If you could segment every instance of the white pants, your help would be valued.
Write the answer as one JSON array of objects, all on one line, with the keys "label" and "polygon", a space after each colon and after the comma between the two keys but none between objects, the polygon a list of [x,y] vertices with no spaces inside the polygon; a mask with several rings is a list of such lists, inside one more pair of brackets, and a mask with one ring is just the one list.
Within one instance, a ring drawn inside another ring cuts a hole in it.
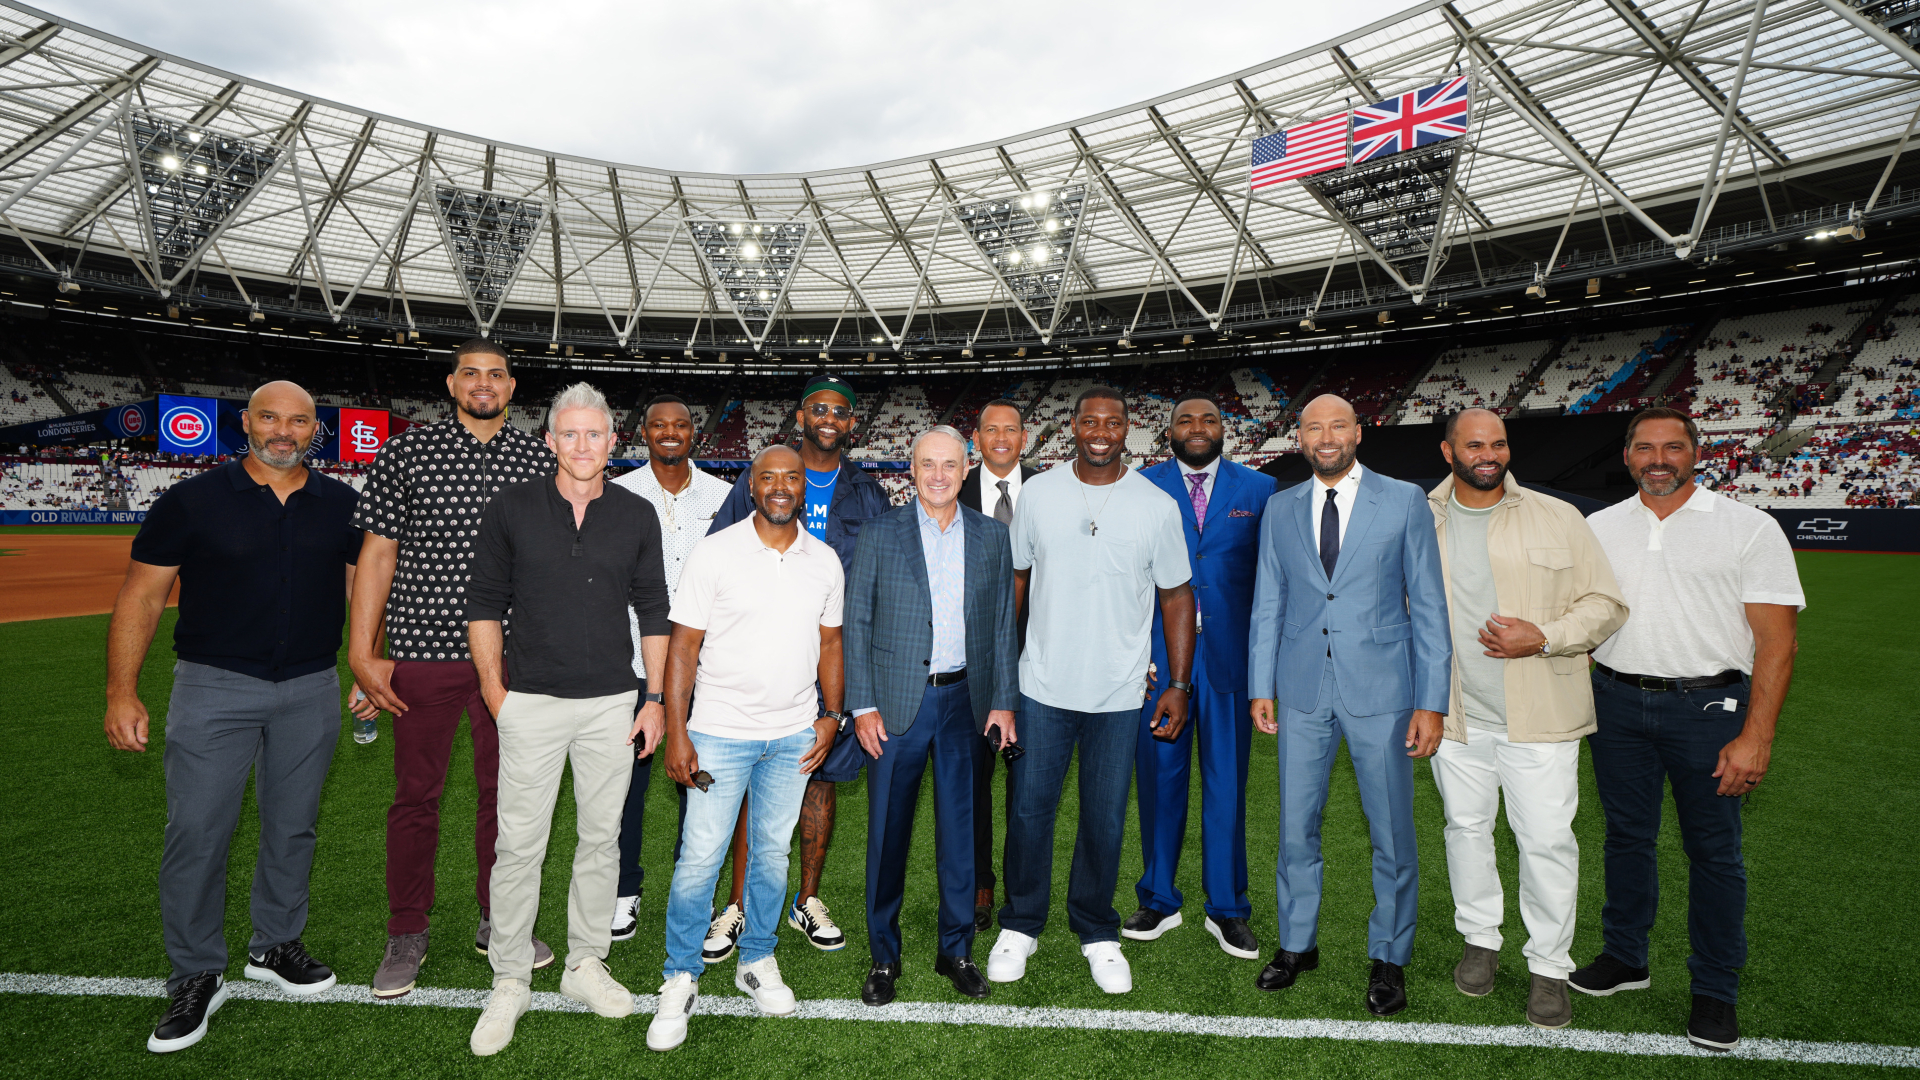
[{"label": "white pants", "polygon": [[1446,852],[1457,927],[1469,944],[1499,951],[1505,900],[1496,862],[1493,832],[1502,789],[1505,793],[1508,822],[1517,844],[1520,910],[1530,938],[1523,950],[1531,973],[1564,980],[1572,970],[1570,954],[1578,891],[1578,846],[1571,826],[1578,804],[1579,742],[1511,742],[1506,734],[1469,728],[1466,744],[1443,738],[1431,766],[1444,803]]}]

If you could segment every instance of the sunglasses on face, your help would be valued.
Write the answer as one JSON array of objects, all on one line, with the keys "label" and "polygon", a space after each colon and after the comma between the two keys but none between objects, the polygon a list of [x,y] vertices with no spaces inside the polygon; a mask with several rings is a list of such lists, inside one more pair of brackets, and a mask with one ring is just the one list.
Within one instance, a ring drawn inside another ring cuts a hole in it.
[{"label": "sunglasses on face", "polygon": [[848,406],[823,403],[812,403],[806,407],[811,415],[817,418],[823,418],[830,415],[836,419],[846,419],[852,415],[852,411]]}]

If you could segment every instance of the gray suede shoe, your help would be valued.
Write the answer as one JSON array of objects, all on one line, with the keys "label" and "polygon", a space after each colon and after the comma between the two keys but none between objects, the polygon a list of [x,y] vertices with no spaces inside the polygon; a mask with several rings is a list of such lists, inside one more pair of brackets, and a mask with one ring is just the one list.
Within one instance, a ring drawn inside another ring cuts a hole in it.
[{"label": "gray suede shoe", "polygon": [[1497,951],[1470,944],[1464,946],[1463,957],[1454,970],[1453,977],[1457,989],[1467,996],[1482,997],[1490,993],[1494,987],[1499,955]]},{"label": "gray suede shoe", "polygon": [[428,946],[428,933],[390,935],[385,955],[374,976],[371,987],[373,996],[380,999],[388,999],[403,996],[413,989]]},{"label": "gray suede shoe", "polygon": [[1571,1020],[1571,1005],[1567,980],[1532,974],[1526,1015],[1529,1022],[1537,1027],[1555,1029],[1567,1026]]},{"label": "gray suede shoe", "polygon": [[[535,956],[533,966],[535,970],[545,969],[554,963],[554,954],[548,945],[536,937],[532,939]],[[491,933],[490,918],[482,917],[476,929],[475,950],[481,956],[488,956]]]}]

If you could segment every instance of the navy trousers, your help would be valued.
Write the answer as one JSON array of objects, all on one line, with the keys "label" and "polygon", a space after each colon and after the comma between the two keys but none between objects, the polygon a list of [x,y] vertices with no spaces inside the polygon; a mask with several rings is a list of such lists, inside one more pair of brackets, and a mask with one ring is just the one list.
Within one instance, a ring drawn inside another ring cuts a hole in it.
[{"label": "navy trousers", "polygon": [[1368,957],[1404,966],[1410,961],[1417,918],[1418,866],[1413,814],[1412,762],[1403,746],[1411,711],[1357,717],[1345,716],[1331,659],[1324,668],[1316,707],[1311,713],[1279,708],[1278,764],[1281,789],[1280,846],[1276,878],[1282,950],[1302,952],[1315,947],[1323,877],[1321,821],[1328,794],[1332,764],[1342,737],[1348,745],[1372,842],[1372,880],[1375,902],[1368,924]]},{"label": "navy trousers", "polygon": [[1141,906],[1165,913],[1179,911],[1184,898],[1175,881],[1187,827],[1193,745],[1198,742],[1201,774],[1202,882],[1207,898],[1204,910],[1216,919],[1251,917],[1245,837],[1245,802],[1252,730],[1246,686],[1215,687],[1206,676],[1205,666],[1196,661],[1188,724],[1171,743],[1154,738],[1151,729],[1159,694],[1150,694],[1142,709],[1135,764],[1144,871],[1135,888]]},{"label": "navy trousers", "polygon": [[[641,894],[646,872],[642,863],[646,798],[651,783],[654,760],[662,755],[657,747],[653,755],[635,760],[627,798],[624,806],[620,840],[620,871],[618,896],[636,896]],[[678,800],[678,819],[674,857],[677,862],[680,852],[679,837],[683,829],[687,813],[687,788],[676,785]],[[640,748],[637,741],[634,749],[636,756]]]},{"label": "navy trousers", "polygon": [[941,687],[928,687],[913,723],[905,732],[889,734],[879,757],[866,759],[869,790],[867,869],[867,923],[871,957],[875,964],[898,963],[903,949],[899,921],[916,807],[922,780],[931,759],[934,783],[936,873],[939,886],[939,954],[970,957],[974,930],[973,760],[971,743],[977,739],[967,681]]},{"label": "navy trousers", "polygon": [[1715,771],[1720,750],[1740,734],[1747,718],[1749,684],[1682,692],[1641,690],[1594,672],[1592,676],[1598,727],[1588,740],[1606,827],[1604,854],[1606,900],[1602,910],[1603,950],[1632,967],[1648,967],[1648,938],[1659,900],[1657,844],[1665,787],[1671,785],[1684,851],[1689,861],[1688,922],[1691,946],[1692,993],[1737,1004],[1738,969],[1746,963],[1747,945],[1744,929],[1747,883],[1741,847],[1742,798],[1718,795]]}]

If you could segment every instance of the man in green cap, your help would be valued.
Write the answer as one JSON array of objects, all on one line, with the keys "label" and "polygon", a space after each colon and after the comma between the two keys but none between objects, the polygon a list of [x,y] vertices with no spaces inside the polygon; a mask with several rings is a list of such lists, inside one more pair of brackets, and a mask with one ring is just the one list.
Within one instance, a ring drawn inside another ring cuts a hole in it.
[{"label": "man in green cap", "polygon": [[[844,378],[823,373],[808,380],[795,415],[801,438],[797,448],[806,471],[808,487],[803,527],[834,549],[848,574],[862,525],[891,509],[885,490],[873,476],[844,459],[843,450],[857,427],[855,390]],[[850,724],[844,724],[825,764],[813,773],[804,798],[799,825],[801,882],[787,916],[788,924],[801,931],[815,947],[829,951],[845,948],[846,939],[817,893],[834,822],[836,783],[856,780],[865,758]],[[744,927],[742,867],[746,861],[745,805],[736,831],[730,904],[715,917],[702,953],[710,965],[730,954]],[[754,512],[748,474],[744,472],[709,528],[710,535],[745,519]]]}]

